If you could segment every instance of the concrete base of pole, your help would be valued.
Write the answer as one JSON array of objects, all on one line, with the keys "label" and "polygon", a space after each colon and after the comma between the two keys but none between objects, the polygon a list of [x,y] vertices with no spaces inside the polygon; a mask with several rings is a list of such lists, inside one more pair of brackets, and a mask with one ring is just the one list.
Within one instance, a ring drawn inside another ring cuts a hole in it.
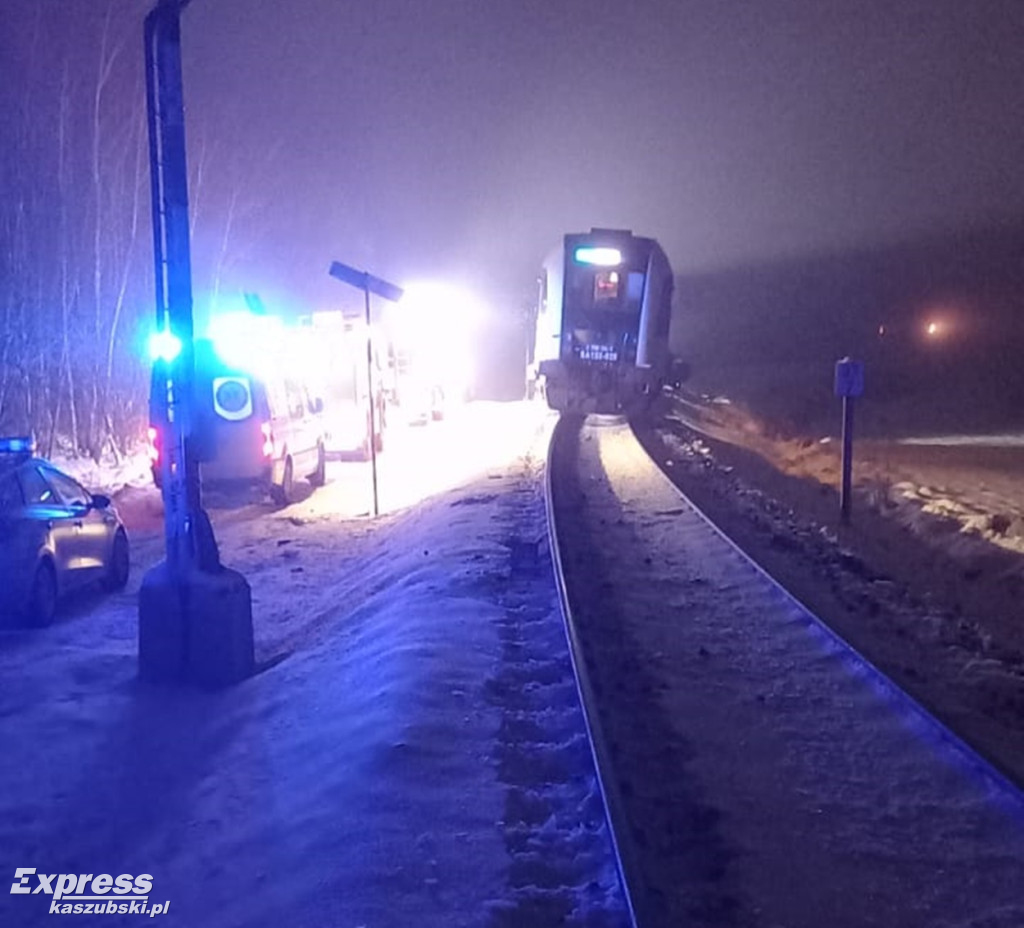
[{"label": "concrete base of pole", "polygon": [[145,572],[140,586],[138,611],[139,619],[139,670],[141,678],[151,682],[175,682],[183,679],[185,674],[187,633],[181,592],[176,584],[172,582],[166,561],[161,561]]},{"label": "concrete base of pole", "polygon": [[254,669],[254,654],[250,588],[244,576],[225,567],[213,572],[191,570],[183,578],[172,578],[166,562],[162,561],[145,573],[139,593],[139,670],[142,680],[164,683],[195,683],[205,686],[224,686],[239,682],[252,674]]}]

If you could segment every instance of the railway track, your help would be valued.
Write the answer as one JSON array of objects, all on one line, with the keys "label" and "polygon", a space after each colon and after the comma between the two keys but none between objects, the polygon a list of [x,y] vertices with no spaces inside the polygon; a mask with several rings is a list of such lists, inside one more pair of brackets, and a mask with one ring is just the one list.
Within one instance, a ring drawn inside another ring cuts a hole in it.
[{"label": "railway track", "polygon": [[547,489],[552,551],[579,691],[634,925],[778,926],[816,928],[966,925],[1005,928],[1024,926],[1024,799],[1019,791],[817,620],[718,532],[660,472],[623,422],[561,420],[548,450]]}]

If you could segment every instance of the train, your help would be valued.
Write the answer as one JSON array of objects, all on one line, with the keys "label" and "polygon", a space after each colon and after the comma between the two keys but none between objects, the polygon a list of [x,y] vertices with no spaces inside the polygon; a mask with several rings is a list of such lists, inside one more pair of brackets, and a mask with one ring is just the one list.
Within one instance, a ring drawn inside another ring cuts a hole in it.
[{"label": "train", "polygon": [[592,228],[588,233],[568,233],[543,264],[536,307],[533,345],[527,361],[527,394],[542,394],[549,407],[562,413],[639,415],[648,412],[666,384],[680,380],[686,368],[669,350],[669,331],[672,315],[673,273],[665,252],[656,240],[635,235],[629,230]]}]

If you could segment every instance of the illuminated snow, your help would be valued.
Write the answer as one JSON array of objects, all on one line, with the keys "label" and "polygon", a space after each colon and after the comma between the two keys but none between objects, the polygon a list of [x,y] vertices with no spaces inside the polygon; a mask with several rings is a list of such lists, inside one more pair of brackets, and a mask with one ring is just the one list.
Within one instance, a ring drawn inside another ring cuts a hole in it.
[{"label": "illuminated snow", "polygon": [[[286,510],[251,504],[212,510],[224,561],[244,571],[252,586],[258,657],[263,673],[219,695],[144,686],[136,681],[136,603],[140,566],[159,557],[162,539],[149,501],[154,491],[130,490],[124,508],[148,530],[136,528],[132,582],[125,593],[75,604],[51,629],[0,633],[0,738],[0,846],[11,874],[15,866],[37,866],[45,872],[152,872],[154,898],[171,900],[167,926],[475,924],[509,905],[508,854],[502,834],[505,794],[490,754],[501,713],[480,694],[501,655],[493,597],[475,592],[474,579],[503,573],[509,553],[495,514],[497,487],[508,489],[542,446],[549,419],[536,407],[508,407],[494,428],[495,411],[482,406],[464,411],[474,441],[455,443],[455,427],[409,431],[446,456],[445,464],[431,463],[426,452],[402,459],[416,439],[398,436],[381,459],[381,494],[389,514],[376,521],[348,518],[368,509],[368,466],[331,464],[329,485]],[[30,925],[48,922],[46,898],[1,895],[0,924]],[[427,498],[413,511],[399,508]]]}]

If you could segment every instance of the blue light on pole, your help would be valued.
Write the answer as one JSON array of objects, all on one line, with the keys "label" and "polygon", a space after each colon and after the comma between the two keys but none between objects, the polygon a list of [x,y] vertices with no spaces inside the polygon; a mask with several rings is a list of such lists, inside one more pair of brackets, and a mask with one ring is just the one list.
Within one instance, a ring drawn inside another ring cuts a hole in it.
[{"label": "blue light on pole", "polygon": [[148,351],[151,361],[161,361],[170,364],[178,357],[182,349],[182,341],[168,329],[162,329],[151,334],[148,340]]}]

